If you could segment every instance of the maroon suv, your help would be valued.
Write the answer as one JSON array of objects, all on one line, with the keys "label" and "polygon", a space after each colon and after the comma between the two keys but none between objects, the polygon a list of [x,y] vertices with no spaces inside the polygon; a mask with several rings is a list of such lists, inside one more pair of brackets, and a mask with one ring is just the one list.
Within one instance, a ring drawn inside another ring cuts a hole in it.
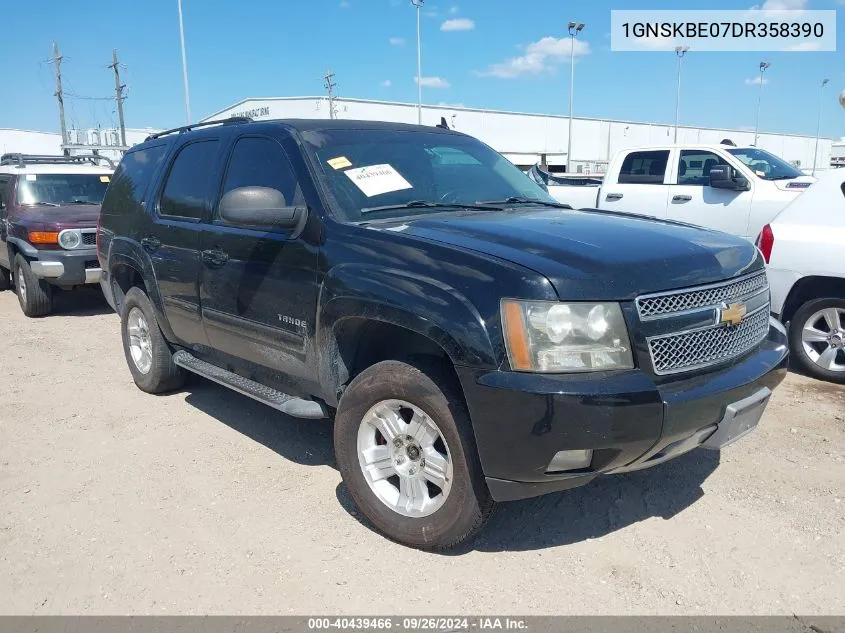
[{"label": "maroon suv", "polygon": [[39,156],[19,154],[5,154],[0,159],[0,290],[15,288],[23,312],[31,318],[51,313],[55,289],[69,290],[81,285],[99,283],[101,271],[96,252],[96,228],[100,207],[114,168],[110,160],[100,156]]}]

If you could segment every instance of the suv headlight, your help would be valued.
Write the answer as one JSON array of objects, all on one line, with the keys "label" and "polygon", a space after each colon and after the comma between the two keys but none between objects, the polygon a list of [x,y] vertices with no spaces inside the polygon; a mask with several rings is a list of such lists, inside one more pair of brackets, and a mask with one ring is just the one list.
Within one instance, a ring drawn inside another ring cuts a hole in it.
[{"label": "suv headlight", "polygon": [[81,231],[73,229],[69,229],[60,232],[58,238],[58,242],[61,247],[68,250],[72,250],[78,248],[82,242]]},{"label": "suv headlight", "polygon": [[510,364],[513,370],[552,373],[580,372],[625,369],[634,368],[630,340],[619,303],[568,303],[503,299],[501,303],[501,314],[505,341]]}]

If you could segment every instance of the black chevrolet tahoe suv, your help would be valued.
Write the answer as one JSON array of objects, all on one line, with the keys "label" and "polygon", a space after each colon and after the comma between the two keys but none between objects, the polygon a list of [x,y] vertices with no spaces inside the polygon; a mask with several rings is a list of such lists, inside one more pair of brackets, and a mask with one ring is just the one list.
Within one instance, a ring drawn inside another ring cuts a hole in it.
[{"label": "black chevrolet tahoe suv", "polygon": [[328,120],[251,121],[230,119],[157,134],[128,152],[115,172],[102,206],[97,242],[105,296],[120,316],[125,357],[137,387],[152,394],[180,388],[188,371],[205,377],[295,417],[333,419],[336,463],[354,501],[375,528],[394,540],[420,548],[448,548],[481,529],[496,502],[530,497],[586,484],[597,476],[651,467],[697,447],[719,449],[753,429],[786,370],[788,353],[783,326],[770,318],[768,285],[761,255],[749,241],[681,224],[560,205],[505,158],[474,138],[445,129],[386,123]]}]

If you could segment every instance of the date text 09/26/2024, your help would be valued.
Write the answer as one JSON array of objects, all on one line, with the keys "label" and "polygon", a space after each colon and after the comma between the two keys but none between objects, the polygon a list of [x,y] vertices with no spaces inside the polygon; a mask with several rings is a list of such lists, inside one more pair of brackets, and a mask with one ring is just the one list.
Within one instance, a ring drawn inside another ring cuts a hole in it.
[{"label": "date text 09/26/2024", "polygon": [[527,630],[527,624],[524,619],[508,617],[480,617],[476,618],[456,617],[404,617],[400,618],[382,617],[321,617],[319,618],[309,618],[307,624],[308,630],[320,631],[325,630],[359,630],[440,631],[444,630],[455,631],[486,630]]}]

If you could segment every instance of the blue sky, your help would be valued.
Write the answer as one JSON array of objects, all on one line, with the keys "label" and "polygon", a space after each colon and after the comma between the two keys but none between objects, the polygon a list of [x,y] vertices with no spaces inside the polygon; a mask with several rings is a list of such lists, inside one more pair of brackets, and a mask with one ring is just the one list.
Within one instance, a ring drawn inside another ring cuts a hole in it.
[{"label": "blue sky", "polygon": [[[569,94],[568,45],[550,38],[565,38],[568,20],[585,21],[576,59],[575,115],[661,122],[674,122],[676,62],[673,52],[610,52],[610,9],[668,9],[680,6],[671,0],[519,2],[512,0],[425,0],[423,26],[424,101],[511,110],[568,114]],[[416,20],[409,0],[227,0],[183,0],[193,119],[199,119],[247,97],[313,95],[323,93],[322,76],[329,67],[336,73],[339,96],[416,102]],[[118,48],[129,97],[125,105],[127,127],[168,127],[184,123],[184,111],[176,0],[29,0],[25,2],[6,0],[3,12],[3,98],[0,102],[0,127],[58,130],[52,66],[46,62],[54,39],[62,48],[65,89],[76,95],[99,98],[113,96],[113,76],[108,68],[112,48]],[[759,3],[814,9],[837,9],[837,52],[781,52],[764,54],[773,66],[767,71],[760,129],[815,135],[821,78],[832,79],[825,93],[822,135],[837,138],[845,135],[845,112],[836,99],[845,86],[845,0],[755,0]],[[684,60],[681,123],[712,127],[754,128],[761,53],[691,51]],[[113,101],[66,98],[69,126],[112,126],[117,119]],[[703,0],[686,8],[745,9],[756,1]]]}]

